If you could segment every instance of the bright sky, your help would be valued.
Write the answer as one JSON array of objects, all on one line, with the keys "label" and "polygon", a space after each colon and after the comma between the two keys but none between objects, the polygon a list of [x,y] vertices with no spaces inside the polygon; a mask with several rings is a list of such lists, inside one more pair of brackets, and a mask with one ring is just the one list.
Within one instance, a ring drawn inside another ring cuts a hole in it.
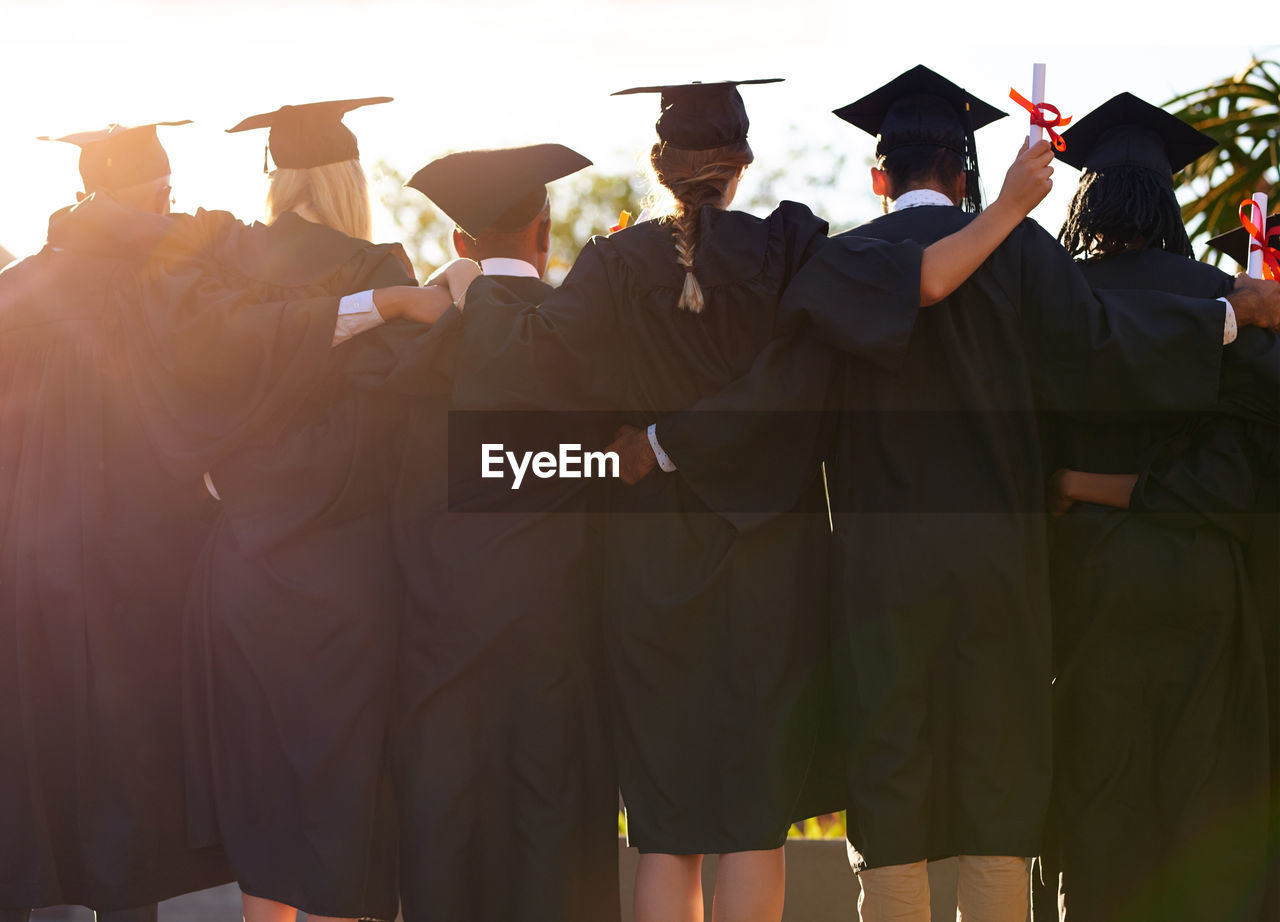
[{"label": "bright sky", "polygon": [[[289,103],[377,95],[393,95],[397,102],[348,115],[367,166],[384,159],[406,175],[448,149],[558,141],[580,150],[608,172],[631,171],[652,142],[657,97],[609,98],[611,91],[639,84],[776,76],[787,77],[785,84],[745,89],[758,164],[786,162],[793,149],[829,145],[848,152],[850,169],[817,206],[843,226],[875,215],[863,165],[875,142],[829,113],[917,63],[927,64],[1012,115],[978,134],[988,198],[992,198],[1026,128],[1007,94],[1011,85],[1029,94],[1032,61],[1048,63],[1048,100],[1078,116],[1124,89],[1156,103],[1244,68],[1252,55],[1280,58],[1280,45],[1250,42],[1247,29],[1214,24],[1204,2],[1164,2],[1155,21],[1146,3],[1047,5],[976,4],[828,2],[824,0],[605,0],[533,3],[474,0],[448,5],[417,0],[225,0],[7,1],[0,8],[0,80],[6,103],[0,138],[6,168],[0,181],[0,244],[21,256],[40,248],[49,213],[74,200],[77,149],[34,139],[122,123],[194,118],[196,125],[161,130],[172,161],[178,209],[223,208],[251,221],[261,213],[263,133],[224,134],[241,117]],[[1034,215],[1052,232],[1060,225],[1076,173],[1061,165],[1055,191]],[[778,190],[786,197],[812,198],[798,177]],[[396,231],[384,214],[377,217],[378,237],[393,240]]]}]

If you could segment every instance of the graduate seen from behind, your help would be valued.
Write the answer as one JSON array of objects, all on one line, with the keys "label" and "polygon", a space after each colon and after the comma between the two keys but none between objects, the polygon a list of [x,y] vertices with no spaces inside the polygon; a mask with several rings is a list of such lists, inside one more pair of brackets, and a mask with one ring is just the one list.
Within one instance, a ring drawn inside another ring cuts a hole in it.
[{"label": "graduate seen from behind", "polygon": [[[782,308],[810,318],[813,337],[831,347],[834,442],[823,447],[834,510],[833,651],[849,803],[849,836],[861,868],[860,914],[865,921],[929,919],[927,859],[960,855],[958,904],[963,917],[992,922],[1022,920],[1027,912],[1027,857],[1039,854],[1051,783],[1048,560],[1043,526],[1044,474],[1036,415],[1039,407],[1205,407],[1214,403],[1229,306],[1218,300],[1120,291],[1097,298],[1064,251],[1034,221],[1022,221],[976,272],[937,304],[891,327],[882,312],[863,311],[847,248],[874,240],[928,242],[980,224],[1001,202],[976,215],[978,192],[973,132],[1002,114],[921,65],[835,113],[878,138],[871,186],[891,204],[886,215],[834,239],[801,270],[787,292]],[[782,377],[770,364],[687,413],[659,422],[652,434],[677,476],[700,482],[723,461],[708,454],[697,411],[754,407]],[[1232,295],[1239,319],[1280,321],[1280,291],[1251,285]],[[800,370],[826,389],[826,366],[809,350]],[[719,440],[732,456],[750,465],[754,449]],[[757,414],[748,414],[743,429],[758,428]]]},{"label": "graduate seen from behind", "polygon": [[[0,275],[0,584],[0,785],[0,920],[24,922],[33,907],[72,903],[91,907],[102,922],[146,922],[157,918],[157,901],[224,883],[233,877],[220,848],[189,848],[184,815],[181,690],[181,605],[210,520],[210,506],[199,490],[199,475],[174,476],[152,446],[137,395],[128,336],[122,331],[118,298],[131,299],[144,249],[128,239],[127,227],[110,220],[45,247]],[[111,127],[57,139],[80,146],[81,198],[109,196],[155,217],[169,213],[170,162],[153,125]],[[50,220],[51,242],[68,221],[69,208]]]},{"label": "graduate seen from behind", "polygon": [[[1054,478],[1055,512],[1069,511],[1054,525],[1053,578],[1056,722],[1055,839],[1046,869],[1060,874],[1061,888],[1045,902],[1061,903],[1065,918],[1118,922],[1175,917],[1190,920],[1251,920],[1259,917],[1268,822],[1268,648],[1260,603],[1274,596],[1274,557],[1253,567],[1247,555],[1266,459],[1253,432],[1275,429],[1280,347],[1273,332],[1245,328],[1224,352],[1220,403],[1213,414],[1059,415],[1049,420],[1050,465],[1060,469]],[[1174,192],[1173,175],[1214,148],[1214,140],[1131,94],[1120,93],[1065,132],[1069,161],[1084,171],[1060,236],[1095,287],[1146,287],[1220,295],[1233,289],[1233,277],[1194,258]]]},{"label": "graduate seen from behind", "polygon": [[[1241,791],[1248,812],[1237,815],[1236,843],[1249,843],[1239,832],[1249,832],[1265,798],[1271,802],[1265,892],[1259,919],[1271,919],[1280,915],[1280,570],[1274,565],[1280,558],[1280,437],[1275,407],[1280,385],[1271,385],[1268,404],[1243,407],[1234,399],[1225,408],[1231,415],[1216,415],[1206,422],[1180,431],[1148,453],[1146,466],[1135,474],[1101,474],[1063,469],[1055,479],[1055,491],[1062,508],[1074,508],[1073,503],[1094,503],[1132,510],[1155,522],[1181,528],[1215,525],[1244,545],[1248,584],[1258,616],[1267,679],[1270,756],[1270,777],[1267,794],[1260,797]],[[1242,330],[1235,358],[1253,372],[1271,370],[1273,381],[1280,372],[1280,341],[1264,342]],[[1242,226],[1208,241],[1244,268],[1251,240]],[[1229,905],[1248,907],[1256,889],[1253,880],[1240,888],[1240,897]],[[1280,213],[1268,218],[1268,234],[1273,246],[1280,242]],[[1255,868],[1252,855],[1242,865],[1246,872]],[[1253,701],[1241,710],[1251,714]],[[1254,416],[1259,408],[1270,415]]]},{"label": "graduate seen from behind", "polygon": [[[407,426],[394,508],[396,548],[409,590],[398,664],[396,775],[401,831],[401,901],[405,922],[609,922],[618,918],[617,779],[603,716],[605,655],[598,642],[598,611],[582,481],[539,481],[512,506],[511,482],[479,477],[480,441],[496,439],[508,444],[551,437],[583,444],[593,437],[570,418],[568,427],[552,433],[542,414],[476,412],[506,408],[487,399],[493,368],[461,343],[453,360],[450,400],[416,399]],[[453,243],[460,256],[477,260],[488,281],[514,303],[539,303],[556,291],[540,278],[548,262],[552,213],[548,184],[591,165],[585,157],[557,143],[454,153],[426,164],[409,182],[454,221]],[[414,371],[416,356],[401,363],[395,375],[417,387],[430,379]]]},{"label": "graduate seen from behind", "polygon": [[167,470],[203,481],[217,509],[186,593],[182,652],[187,836],[190,842],[224,848],[244,895],[244,915],[249,921],[291,917],[298,906],[315,919],[395,916],[395,829],[386,746],[400,591],[386,507],[402,421],[397,401],[368,394],[354,383],[368,366],[381,367],[389,350],[380,337],[397,327],[382,322],[399,316],[433,322],[450,306],[447,290],[417,287],[400,245],[377,245],[304,217],[304,213],[355,232],[368,229],[368,200],[354,139],[340,117],[365,100],[293,106],[251,121],[272,125],[271,143],[284,184],[309,190],[287,203],[273,193],[273,224],[245,226],[223,211],[166,217],[143,214],[97,197],[76,209],[64,239],[109,219],[117,222],[116,243],[142,241],[145,256],[135,287],[116,304],[149,439]]},{"label": "graduate seen from behind", "polygon": [[[630,843],[641,851],[634,901],[639,922],[691,922],[702,918],[701,863],[705,853],[721,855],[713,909],[720,922],[776,922],[782,915],[785,839],[810,768],[822,710],[819,677],[827,651],[823,580],[812,578],[824,555],[826,522],[815,515],[784,516],[751,533],[738,533],[679,478],[655,478],[636,491],[611,490],[599,550],[613,726]],[[764,219],[729,209],[751,155],[746,110],[735,82],[640,88],[630,91],[661,94],[661,112],[651,158],[658,181],[674,198],[674,213],[589,242],[561,288],[538,304],[513,302],[499,280],[477,278],[475,264],[455,263],[446,274],[455,297],[466,293],[462,361],[484,364],[488,399],[496,409],[600,410],[641,429],[662,415],[688,406],[744,374],[777,334],[778,299],[804,263],[826,247],[826,225],[804,206],[786,201]],[[1048,191],[1048,144],[1024,153],[1010,171],[1004,197],[978,221],[925,251],[911,242],[850,241],[848,279],[862,308],[909,327],[921,303],[941,299],[964,279]]]},{"label": "graduate seen from behind", "polygon": [[270,176],[267,225],[231,226],[202,213],[216,262],[262,297],[340,296],[335,324],[304,364],[312,386],[232,450],[209,455],[206,479],[220,509],[193,580],[186,610],[188,776],[192,838],[221,842],[235,870],[247,922],[292,920],[297,909],[314,919],[394,918],[397,908],[396,833],[388,739],[403,591],[391,536],[389,505],[407,407],[402,399],[359,387],[360,374],[385,362],[384,291],[420,299],[437,318],[450,304],[443,289],[418,289],[401,246],[369,243],[370,205],[355,137],[342,121],[345,112],[390,100],[381,97],[290,106],[244,120],[231,131],[269,128],[268,145],[277,168]]}]

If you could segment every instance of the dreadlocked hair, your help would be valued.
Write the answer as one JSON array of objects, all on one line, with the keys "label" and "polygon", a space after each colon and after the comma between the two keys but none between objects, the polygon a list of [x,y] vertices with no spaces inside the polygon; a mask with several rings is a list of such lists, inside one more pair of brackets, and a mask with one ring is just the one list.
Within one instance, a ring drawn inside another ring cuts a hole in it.
[{"label": "dreadlocked hair", "polygon": [[670,192],[674,200],[674,209],[670,217],[673,230],[677,261],[685,270],[685,279],[677,307],[699,314],[705,305],[703,293],[694,273],[694,264],[700,226],[700,213],[704,206],[723,208],[729,185],[742,168],[753,161],[753,153],[745,139],[732,144],[708,150],[692,151],[673,147],[661,142],[655,143],[649,155],[658,182]]},{"label": "dreadlocked hair", "polygon": [[1153,170],[1133,165],[1118,165],[1095,171],[1086,170],[1070,202],[1068,215],[1057,238],[1073,258],[1109,255],[1135,249],[1160,249],[1182,256],[1194,256],[1173,188],[1167,177]]}]

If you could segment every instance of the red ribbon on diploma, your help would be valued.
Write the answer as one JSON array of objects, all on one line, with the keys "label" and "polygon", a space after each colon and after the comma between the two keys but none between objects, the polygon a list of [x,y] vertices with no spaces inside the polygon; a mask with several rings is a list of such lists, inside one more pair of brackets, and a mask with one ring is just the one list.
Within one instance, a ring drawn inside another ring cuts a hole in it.
[{"label": "red ribbon on diploma", "polygon": [[1280,236],[1280,230],[1272,231],[1269,236],[1265,229],[1266,222],[1264,217],[1261,228],[1253,223],[1251,216],[1257,205],[1252,198],[1242,201],[1239,207],[1240,222],[1250,237],[1249,253],[1261,251],[1263,255],[1263,275],[1264,279],[1280,281],[1280,250],[1268,244],[1268,236],[1273,237]]},{"label": "red ribbon on diploma", "polygon": [[[1054,129],[1058,127],[1064,127],[1072,121],[1072,117],[1063,117],[1057,107],[1047,103],[1032,103],[1011,87],[1010,98],[1030,113],[1030,124],[1044,128],[1049,136],[1053,146],[1059,152],[1065,150],[1066,143]],[[1049,113],[1053,114],[1051,119]]]}]

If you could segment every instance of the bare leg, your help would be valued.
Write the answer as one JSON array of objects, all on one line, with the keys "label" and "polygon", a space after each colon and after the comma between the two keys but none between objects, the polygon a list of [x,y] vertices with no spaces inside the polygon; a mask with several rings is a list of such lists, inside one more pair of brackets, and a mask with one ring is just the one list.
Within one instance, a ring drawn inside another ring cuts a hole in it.
[{"label": "bare leg", "polygon": [[712,916],[714,922],[781,922],[785,892],[785,852],[782,847],[773,850],[741,852],[722,855],[719,862]]},{"label": "bare leg", "polygon": [[[858,872],[861,889],[858,905],[861,922],[930,922],[930,893],[926,861],[877,868]],[[975,917],[976,922],[988,922],[980,917]]]},{"label": "bare leg", "polygon": [[703,855],[670,855],[647,853],[640,855],[636,877],[634,897],[635,922],[702,922],[704,916],[701,874]]},{"label": "bare leg", "polygon": [[295,922],[297,913],[294,908],[282,903],[250,895],[242,891],[243,922]]},{"label": "bare leg", "polygon": [[95,911],[95,922],[158,922],[158,905],[153,903],[145,906],[122,910],[104,912]]},{"label": "bare leg", "polygon": [[958,902],[957,919],[973,922],[1024,922],[1028,911],[1029,893],[1029,877],[1026,859],[1020,857],[960,856],[959,861],[957,898]]}]

